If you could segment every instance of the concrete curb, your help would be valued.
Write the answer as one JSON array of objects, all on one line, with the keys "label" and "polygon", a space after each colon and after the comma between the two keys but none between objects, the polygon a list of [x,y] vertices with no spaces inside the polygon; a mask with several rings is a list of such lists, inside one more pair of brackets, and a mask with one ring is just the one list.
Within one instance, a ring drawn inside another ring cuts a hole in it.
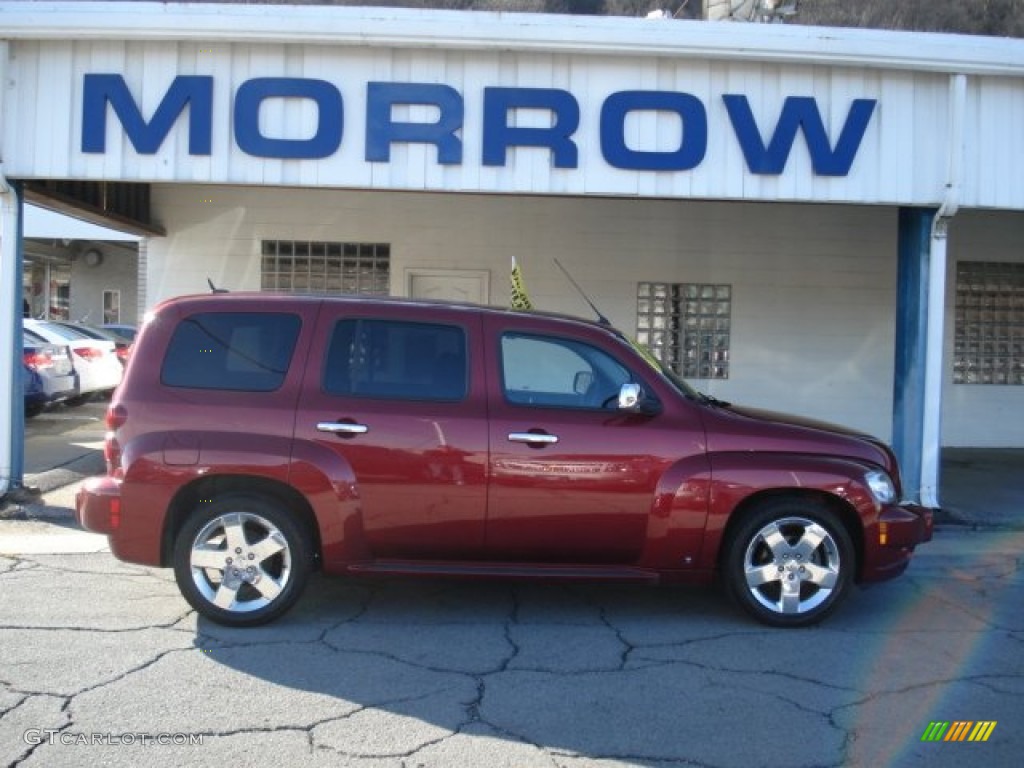
[{"label": "concrete curb", "polygon": [[7,499],[0,508],[0,519],[26,520],[41,519],[65,520],[74,518],[74,496],[81,481],[89,477],[103,473],[105,469],[104,458],[98,453],[90,453],[59,467],[33,475],[25,475],[25,489],[38,490],[38,497],[30,500],[11,501]]},{"label": "concrete curb", "polygon": [[66,464],[38,474],[25,476],[25,485],[38,488],[44,495],[85,479],[105,472],[105,462],[100,452],[94,452],[80,457]]}]

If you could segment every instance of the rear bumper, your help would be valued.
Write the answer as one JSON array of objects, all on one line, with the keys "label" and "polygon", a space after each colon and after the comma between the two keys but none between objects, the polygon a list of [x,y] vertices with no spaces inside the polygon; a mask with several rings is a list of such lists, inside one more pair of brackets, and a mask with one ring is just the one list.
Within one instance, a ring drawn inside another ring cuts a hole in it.
[{"label": "rear bumper", "polygon": [[97,533],[112,535],[121,527],[121,480],[107,476],[89,478],[83,483],[76,495],[75,516],[80,525],[87,530]]},{"label": "rear bumper", "polygon": [[43,381],[43,389],[47,401],[52,402],[57,402],[77,396],[79,394],[78,383],[74,374],[69,374],[64,376],[54,377]]},{"label": "rear bumper", "polygon": [[120,560],[162,568],[161,535],[163,528],[163,515],[146,515],[146,509],[166,509],[166,499],[162,505],[156,487],[127,484],[121,479],[108,476],[100,476],[85,480],[76,496],[75,515],[82,527],[90,531],[106,535],[112,554]]},{"label": "rear bumper", "polygon": [[899,575],[907,568],[916,546],[932,539],[934,528],[934,510],[915,504],[906,503],[884,507],[875,524],[865,528],[864,561],[861,576],[863,582],[883,581]]}]

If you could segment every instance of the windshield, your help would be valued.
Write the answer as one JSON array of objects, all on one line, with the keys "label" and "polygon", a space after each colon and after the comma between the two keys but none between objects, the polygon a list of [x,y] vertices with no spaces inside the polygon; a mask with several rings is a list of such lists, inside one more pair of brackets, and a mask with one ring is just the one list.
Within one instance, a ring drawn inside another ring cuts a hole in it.
[{"label": "windshield", "polygon": [[707,396],[695,389],[647,350],[644,346],[628,337],[620,331],[614,329],[616,335],[620,341],[632,348],[634,352],[639,353],[648,364],[665,378],[681,394],[688,399],[704,402],[708,400]]},{"label": "windshield", "polygon": [[658,361],[658,369],[667,380],[682,394],[689,399],[696,400],[706,400],[707,396],[695,389],[676,373],[663,364],[662,362]]}]

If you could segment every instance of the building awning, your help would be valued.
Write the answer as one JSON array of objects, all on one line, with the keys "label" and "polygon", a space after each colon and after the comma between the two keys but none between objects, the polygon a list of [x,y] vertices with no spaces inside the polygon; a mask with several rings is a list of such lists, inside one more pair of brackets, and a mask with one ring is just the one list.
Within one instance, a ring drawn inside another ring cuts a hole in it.
[{"label": "building awning", "polygon": [[140,235],[97,225],[66,214],[33,205],[26,205],[24,209],[23,236],[29,238],[72,240],[115,241],[137,242],[142,239]]}]

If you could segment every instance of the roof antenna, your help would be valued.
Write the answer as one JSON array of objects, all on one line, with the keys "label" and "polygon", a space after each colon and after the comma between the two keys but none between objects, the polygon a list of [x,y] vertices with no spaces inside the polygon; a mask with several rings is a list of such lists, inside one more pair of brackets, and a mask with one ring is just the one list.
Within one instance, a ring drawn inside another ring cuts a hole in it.
[{"label": "roof antenna", "polygon": [[230,292],[226,289],[218,288],[215,286],[211,278],[207,277],[207,282],[212,293],[217,294],[221,294]]},{"label": "roof antenna", "polygon": [[598,318],[598,322],[603,325],[611,326],[610,322],[600,311],[576,282],[568,271],[564,267],[557,258],[553,258],[554,262],[567,278],[572,285],[579,293],[590,307]]}]

